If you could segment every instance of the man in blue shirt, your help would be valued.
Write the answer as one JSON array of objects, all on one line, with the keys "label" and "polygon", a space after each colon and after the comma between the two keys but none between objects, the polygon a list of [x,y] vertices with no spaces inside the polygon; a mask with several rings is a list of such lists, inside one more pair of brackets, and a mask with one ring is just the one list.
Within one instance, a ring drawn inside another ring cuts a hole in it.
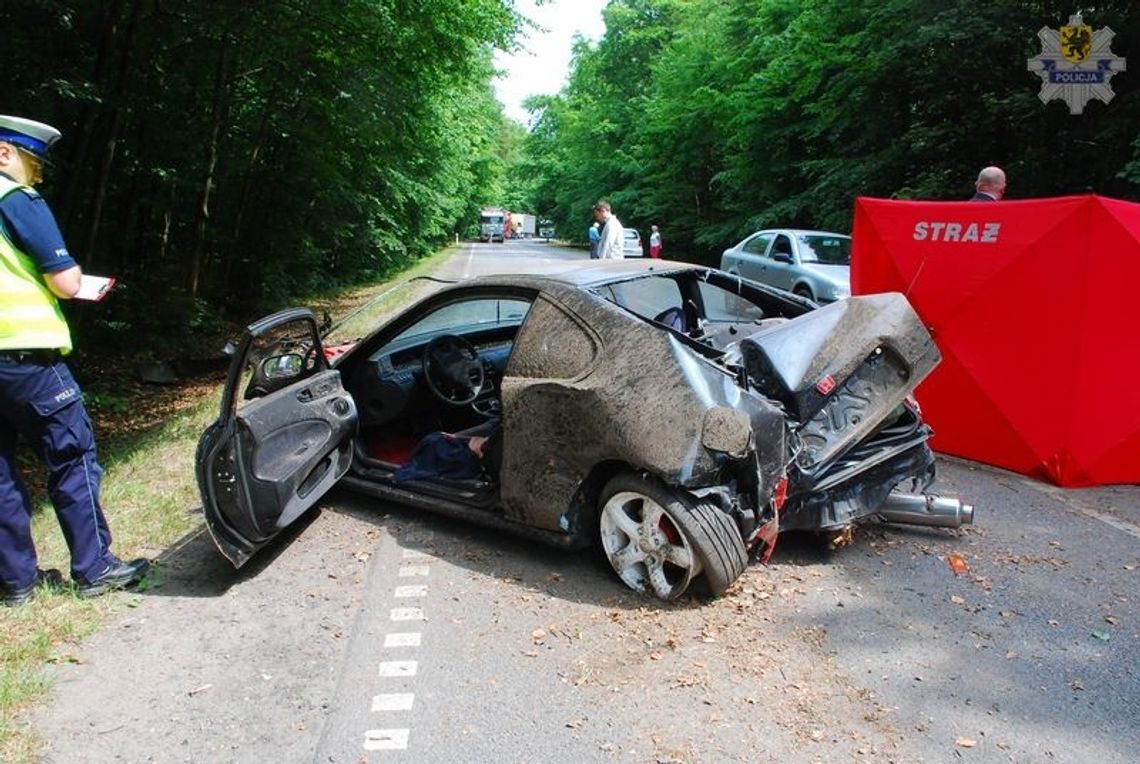
[{"label": "man in blue shirt", "polygon": [[31,531],[31,502],[15,464],[16,437],[22,436],[45,462],[49,472],[48,491],[71,554],[71,573],[78,595],[86,597],[139,582],[149,566],[146,560],[121,561],[110,552],[111,536],[99,499],[102,470],[97,460],[93,431],[80,390],[62,358],[71,352],[71,336],[57,300],[74,298],[80,288],[82,272],[69,253],[50,208],[33,187],[42,180],[42,167],[49,148],[61,135],[53,127],[29,120],[0,115],[0,604],[17,606],[33,600],[38,584],[62,584],[59,571],[39,571]]},{"label": "man in blue shirt", "polygon": [[599,222],[595,221],[588,230],[588,234],[590,249],[590,259],[598,259],[598,248],[600,243],[601,231]]}]

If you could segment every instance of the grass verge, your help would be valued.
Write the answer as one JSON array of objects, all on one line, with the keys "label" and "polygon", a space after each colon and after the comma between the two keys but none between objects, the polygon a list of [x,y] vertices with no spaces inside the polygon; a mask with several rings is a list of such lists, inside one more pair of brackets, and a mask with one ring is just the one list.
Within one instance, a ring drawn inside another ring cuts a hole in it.
[{"label": "grass verge", "polygon": [[[158,422],[124,434],[127,424],[113,412],[99,412],[97,403],[90,405],[97,426],[101,461],[106,471],[101,496],[114,539],[114,552],[123,559],[139,556],[156,557],[202,524],[193,460],[199,434],[217,417],[221,390],[217,381],[197,382],[173,394],[169,387],[151,393],[160,400]],[[73,647],[123,608],[138,605],[138,598],[129,593],[82,600],[69,589],[51,591],[41,588],[32,604],[0,610],[0,763],[31,764],[42,760],[42,741],[20,715],[48,696],[51,688],[42,668],[51,663],[77,661]],[[421,283],[373,284],[316,300],[314,308],[327,311],[336,319],[351,315],[338,329],[334,342],[364,335],[383,319],[432,286]],[[41,568],[58,567],[66,576],[70,566],[69,555],[53,511],[46,504],[37,508],[33,521],[33,531]],[[455,250],[448,249],[421,261],[401,277],[400,281],[432,271]]]}]

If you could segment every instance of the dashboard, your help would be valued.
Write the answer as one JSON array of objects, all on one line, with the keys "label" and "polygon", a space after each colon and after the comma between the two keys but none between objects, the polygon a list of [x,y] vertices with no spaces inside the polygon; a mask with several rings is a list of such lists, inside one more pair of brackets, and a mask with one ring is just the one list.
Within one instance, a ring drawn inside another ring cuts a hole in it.
[{"label": "dashboard", "polygon": [[[446,405],[431,393],[423,376],[423,353],[429,337],[414,343],[393,343],[374,352],[355,372],[349,386],[360,413],[361,425],[365,427],[385,425],[402,418],[428,414]],[[460,335],[472,343],[484,367],[485,379],[482,391],[472,406],[484,408],[497,406],[502,377],[508,364],[517,327],[501,327],[491,330]]]}]

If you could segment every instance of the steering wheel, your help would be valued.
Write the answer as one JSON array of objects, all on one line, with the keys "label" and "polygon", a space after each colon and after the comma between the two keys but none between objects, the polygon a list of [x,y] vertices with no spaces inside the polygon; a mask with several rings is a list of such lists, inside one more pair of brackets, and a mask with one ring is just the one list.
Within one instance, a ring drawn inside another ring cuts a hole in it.
[{"label": "steering wheel", "polygon": [[457,335],[445,334],[433,338],[424,349],[422,364],[425,379],[430,390],[437,398],[451,405],[466,405],[472,403],[481,392],[485,382],[485,368],[473,345],[465,339]]}]

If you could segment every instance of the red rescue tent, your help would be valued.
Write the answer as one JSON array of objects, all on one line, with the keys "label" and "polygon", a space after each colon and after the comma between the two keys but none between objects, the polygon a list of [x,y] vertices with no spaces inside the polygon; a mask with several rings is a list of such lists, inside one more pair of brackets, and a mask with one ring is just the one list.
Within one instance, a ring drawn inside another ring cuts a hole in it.
[{"label": "red rescue tent", "polygon": [[935,435],[932,445],[936,450],[995,465],[1063,486],[1140,483],[1140,204],[1091,195],[1065,197],[995,202],[908,202],[858,197],[856,204],[851,276],[854,294],[893,291],[904,292],[931,331],[944,360],[917,389],[916,394]]}]

